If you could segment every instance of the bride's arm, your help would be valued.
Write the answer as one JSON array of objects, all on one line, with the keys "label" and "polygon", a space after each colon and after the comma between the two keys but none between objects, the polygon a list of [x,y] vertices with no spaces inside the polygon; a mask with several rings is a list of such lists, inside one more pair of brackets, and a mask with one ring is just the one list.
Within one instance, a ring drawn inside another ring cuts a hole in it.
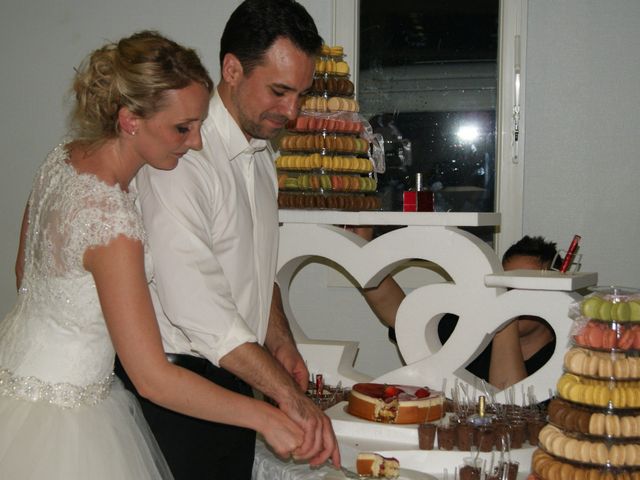
[{"label": "bride's arm", "polygon": [[264,402],[229,391],[187,370],[169,363],[166,359],[144,272],[143,247],[141,242],[121,235],[104,246],[88,249],[84,255],[84,266],[93,276],[108,329],[116,351],[128,375],[141,395],[153,402],[166,408],[188,415],[207,420],[249,428],[261,433],[278,454],[286,456],[302,444],[303,431],[281,411]]}]

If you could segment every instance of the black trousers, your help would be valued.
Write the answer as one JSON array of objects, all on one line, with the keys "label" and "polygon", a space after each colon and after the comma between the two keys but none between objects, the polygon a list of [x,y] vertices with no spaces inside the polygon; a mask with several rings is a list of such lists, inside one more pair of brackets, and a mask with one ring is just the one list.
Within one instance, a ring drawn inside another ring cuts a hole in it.
[{"label": "black trousers", "polygon": [[[255,449],[255,434],[253,430],[206,421],[177,413],[159,406],[140,396],[116,357],[115,372],[123,382],[126,388],[135,394],[141,405],[143,413],[176,480],[250,480],[251,476]],[[171,361],[200,375],[223,387],[247,396],[252,396],[252,391],[249,385],[229,372],[197,357],[168,354]]]}]

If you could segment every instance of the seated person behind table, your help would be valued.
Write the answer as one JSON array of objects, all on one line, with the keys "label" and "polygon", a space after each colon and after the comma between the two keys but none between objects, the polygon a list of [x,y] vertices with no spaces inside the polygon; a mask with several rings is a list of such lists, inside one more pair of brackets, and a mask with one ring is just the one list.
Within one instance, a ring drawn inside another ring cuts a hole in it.
[{"label": "seated person behind table", "polygon": [[[542,318],[531,316],[521,316],[496,333],[492,341],[467,367],[468,371],[499,388],[505,388],[525,378],[544,366],[551,357],[555,349],[555,335],[552,329]],[[555,243],[546,241],[543,237],[533,237],[525,236],[507,250],[503,256],[502,264],[505,271],[521,269],[536,270],[549,270],[557,252]],[[438,333],[441,343],[446,342],[457,324],[457,316],[448,313],[441,320],[438,326]],[[562,260],[558,257],[553,267],[559,268]]]},{"label": "seated person behind table", "polygon": [[[555,348],[555,334],[545,321],[539,317],[521,316],[496,333],[491,343],[467,366],[467,370],[497,387],[503,389],[525,378],[539,369],[551,358]],[[555,243],[545,241],[544,237],[533,237],[525,236],[505,252],[502,262],[505,271],[520,269],[549,269],[557,252]],[[398,308],[405,296],[402,290],[392,277],[388,275],[378,287],[363,290],[364,297],[374,312],[389,328],[389,338],[395,342],[394,324]],[[453,331],[457,323],[458,317],[452,314],[446,314],[440,321],[438,328],[439,340],[444,344]],[[349,229],[370,241],[374,230],[370,227],[353,227]],[[555,267],[560,267],[561,259],[557,257]]]}]

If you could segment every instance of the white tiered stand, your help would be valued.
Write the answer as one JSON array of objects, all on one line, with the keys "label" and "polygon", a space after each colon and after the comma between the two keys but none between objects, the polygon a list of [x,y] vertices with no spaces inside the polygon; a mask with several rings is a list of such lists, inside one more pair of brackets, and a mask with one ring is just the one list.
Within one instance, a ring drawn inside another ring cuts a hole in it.
[{"label": "white tiered stand", "polygon": [[[546,319],[553,327],[558,339],[555,353],[545,366],[513,388],[516,393],[532,388],[538,400],[548,399],[562,370],[562,362],[571,323],[568,313],[570,304],[581,297],[574,291],[597,283],[597,273],[562,274],[554,271],[503,271],[499,257],[483,241],[458,227],[497,226],[500,222],[500,213],[429,213],[312,211],[280,210],[280,246],[278,264],[278,277],[286,312],[300,350],[312,373],[322,373],[327,384],[351,385],[356,382],[369,381],[433,386],[467,384],[469,390],[478,388],[478,380],[463,368],[488,344],[494,332],[511,319],[520,315],[535,315]],[[340,265],[363,287],[373,287],[398,266],[414,258],[435,263],[447,272],[453,282],[431,284],[413,290],[400,305],[396,321],[396,333],[399,349],[407,365],[373,379],[353,369],[357,349],[357,343],[309,339],[297,323],[289,304],[289,288],[297,269],[311,257],[323,257]],[[418,451],[416,428],[372,423],[353,418],[344,412],[344,403],[327,410],[339,440],[344,462],[352,465],[358,451],[373,451],[398,458],[403,467],[438,475],[446,468],[450,473],[462,462],[463,452]],[[304,469],[286,472],[288,463],[275,460],[275,465],[259,465],[271,461],[269,452],[259,445],[254,478],[260,478],[260,471],[270,471],[268,479],[281,470],[281,478],[308,478]],[[407,225],[368,242],[344,229],[343,225]],[[437,323],[445,312],[459,315],[459,321],[450,339],[442,346],[438,340]],[[524,471],[529,471],[532,448],[511,452]]]}]

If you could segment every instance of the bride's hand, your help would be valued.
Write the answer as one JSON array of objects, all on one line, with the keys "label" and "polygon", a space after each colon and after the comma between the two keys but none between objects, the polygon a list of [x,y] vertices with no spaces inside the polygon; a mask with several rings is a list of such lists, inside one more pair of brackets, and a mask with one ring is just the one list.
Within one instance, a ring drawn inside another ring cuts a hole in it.
[{"label": "bride's hand", "polygon": [[271,447],[278,456],[285,459],[289,457],[291,453],[302,445],[304,438],[304,431],[294,422],[286,416],[283,412],[276,408],[272,408],[267,417],[266,426],[260,432]]}]

